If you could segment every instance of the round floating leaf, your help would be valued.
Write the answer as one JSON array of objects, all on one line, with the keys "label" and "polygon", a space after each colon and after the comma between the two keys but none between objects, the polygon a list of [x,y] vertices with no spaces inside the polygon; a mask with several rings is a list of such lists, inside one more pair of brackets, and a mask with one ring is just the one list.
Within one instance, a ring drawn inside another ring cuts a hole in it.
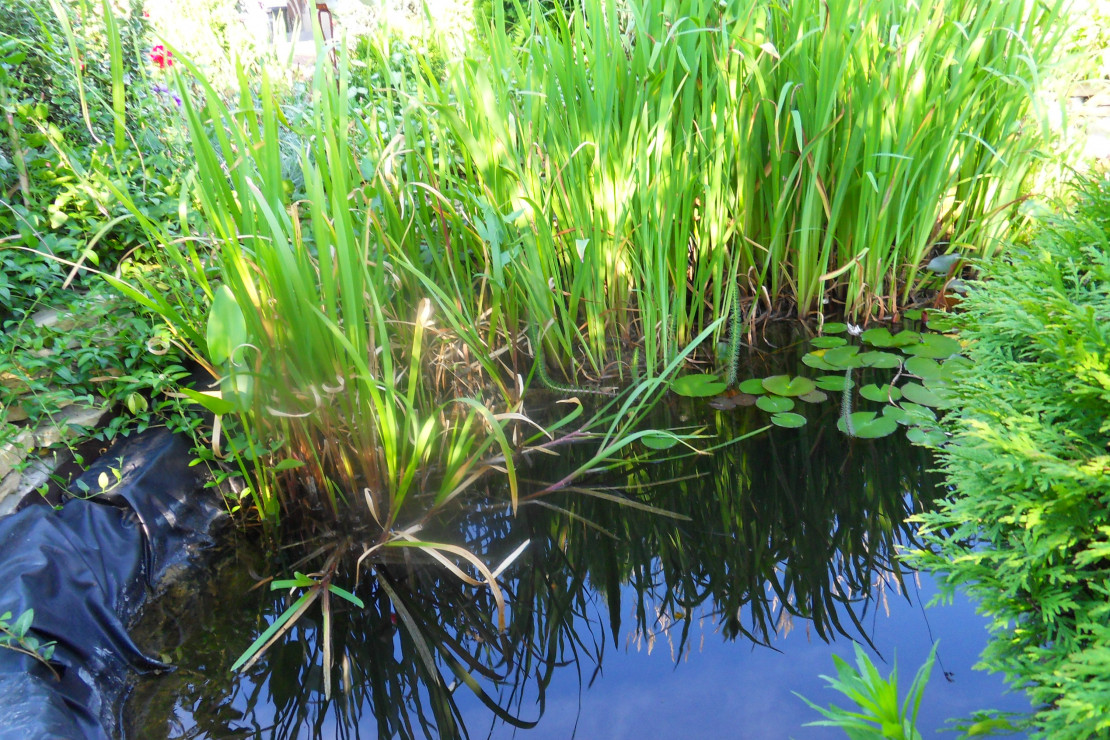
[{"label": "round floating leaf", "polygon": [[890,331],[885,327],[876,327],[864,331],[861,335],[861,340],[876,347],[890,347],[893,343],[893,337]]},{"label": "round floating leaf", "polygon": [[921,309],[912,309],[904,311],[903,316],[907,319],[914,320],[918,320],[922,318],[923,313]]},{"label": "round floating leaf", "polygon": [[905,363],[906,370],[916,376],[925,380],[938,379],[944,375],[940,364],[934,360],[926,357],[915,356],[907,359]]},{"label": "round floating leaf", "polygon": [[886,385],[882,386],[874,384],[868,384],[860,388],[860,395],[866,399],[884,404],[890,400],[899,400],[902,395],[898,387]]},{"label": "round floating leaf", "polygon": [[759,378],[754,378],[743,381],[739,384],[738,389],[743,393],[753,395],[762,395],[765,391],[763,384],[763,380]]},{"label": "round floating leaf", "polygon": [[777,375],[762,379],[763,387],[768,391],[783,396],[799,396],[811,392],[817,388],[813,380],[800,376],[792,378],[786,375]]},{"label": "round floating leaf", "polygon": [[816,386],[821,389],[832,392],[841,392],[853,386],[853,382],[849,379],[842,375],[835,375],[833,376],[823,376],[816,379]]},{"label": "round floating leaf", "polygon": [[899,367],[902,363],[902,358],[895,354],[888,352],[873,351],[862,353],[858,355],[864,366],[885,369],[891,369]]},{"label": "round floating leaf", "polygon": [[769,420],[775,425],[786,428],[797,428],[805,425],[806,421],[805,417],[796,413],[785,412],[773,414]]},{"label": "round floating leaf", "polygon": [[893,335],[891,347],[902,347],[920,342],[922,335],[918,332],[910,330],[905,330]]},{"label": "round floating leaf", "polygon": [[769,413],[778,413],[791,411],[794,407],[794,402],[789,398],[778,396],[762,396],[757,399],[756,405],[761,409]]},{"label": "round floating leaf", "polygon": [[943,431],[935,427],[912,427],[905,432],[908,440],[914,443],[934,447],[942,446],[947,440],[947,436]]},{"label": "round floating leaf", "polygon": [[974,363],[970,360],[960,355],[955,355],[945,360],[942,366],[945,378],[950,379],[954,378],[961,372],[974,367]]},{"label": "round floating leaf", "polygon": [[845,369],[861,367],[864,362],[858,357],[859,350],[859,346],[855,345],[844,346],[826,350],[823,356],[824,361],[836,368]]},{"label": "round floating leaf", "polygon": [[677,378],[672,382],[671,389],[679,395],[689,397],[705,397],[714,396],[726,390],[726,384],[718,380],[716,376],[707,374],[692,374]]},{"label": "round floating leaf", "polygon": [[827,400],[827,394],[820,390],[815,390],[797,397],[801,400],[808,403],[821,403]]},{"label": "round floating leaf", "polygon": [[810,344],[813,348],[822,349],[826,349],[843,346],[848,342],[845,338],[836,336],[819,336],[810,340]]},{"label": "round floating leaf", "polygon": [[944,332],[949,331],[955,328],[956,320],[953,315],[943,311],[938,311],[930,310],[925,316],[925,322],[927,327],[932,330],[938,332]]},{"label": "round floating leaf", "polygon": [[823,334],[837,334],[845,332],[847,329],[847,324],[840,322],[829,322],[822,325],[821,330]]},{"label": "round floating leaf", "polygon": [[802,357],[802,363],[815,369],[829,371],[838,369],[824,360],[823,357],[825,350],[819,350],[821,351],[808,353]]},{"label": "round floating leaf", "polygon": [[931,408],[908,401],[904,400],[900,405],[906,414],[906,423],[915,424],[930,423],[935,423],[936,419],[936,414]]},{"label": "round floating leaf", "polygon": [[851,432],[845,422],[844,416],[838,419],[837,426],[843,432],[848,433],[855,437],[868,439],[888,436],[896,430],[897,424],[893,419],[887,416],[878,416],[873,412],[855,412],[849,416]]},{"label": "round floating leaf", "polygon": [[891,419],[898,423],[907,425],[912,423],[906,411],[899,406],[889,405],[882,409],[882,415]]},{"label": "round floating leaf", "polygon": [[647,448],[658,450],[665,450],[674,447],[678,442],[675,435],[662,432],[651,432],[641,437],[640,440]]},{"label": "round floating leaf", "polygon": [[709,406],[716,409],[725,411],[740,407],[751,406],[755,404],[756,400],[756,396],[743,393],[738,393],[733,395],[722,395],[712,399],[708,402]]},{"label": "round floating leaf", "polygon": [[958,340],[950,336],[938,334],[923,334],[919,343],[908,345],[902,348],[905,353],[916,356],[939,359],[947,358],[958,353],[962,348]]}]

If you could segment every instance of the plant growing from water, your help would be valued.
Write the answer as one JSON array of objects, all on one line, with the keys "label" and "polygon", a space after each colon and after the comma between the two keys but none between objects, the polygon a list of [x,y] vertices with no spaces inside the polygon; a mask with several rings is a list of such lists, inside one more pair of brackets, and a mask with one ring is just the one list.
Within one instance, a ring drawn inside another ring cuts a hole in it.
[{"label": "plant growing from water", "polygon": [[824,708],[800,696],[811,707],[825,716],[826,720],[807,723],[807,726],[828,726],[842,728],[852,740],[865,740],[873,738],[889,738],[893,740],[921,740],[922,736],[916,725],[922,699],[936,656],[936,644],[932,649],[926,661],[917,672],[901,704],[898,697],[897,664],[893,668],[889,677],[883,678],[865,651],[855,644],[856,668],[838,656],[832,656],[838,672],[836,676],[821,676],[833,688],[851,700],[855,706],[848,709],[834,705]]}]

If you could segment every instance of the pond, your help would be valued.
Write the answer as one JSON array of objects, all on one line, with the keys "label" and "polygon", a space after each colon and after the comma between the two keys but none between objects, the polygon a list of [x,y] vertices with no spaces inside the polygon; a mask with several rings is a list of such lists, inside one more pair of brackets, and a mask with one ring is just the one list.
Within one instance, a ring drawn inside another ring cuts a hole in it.
[{"label": "pond", "polygon": [[[532,460],[522,469],[522,504],[514,516],[503,491],[492,490],[438,521],[422,538],[464,544],[492,567],[519,552],[499,577],[507,599],[507,628],[501,632],[491,591],[466,585],[414,549],[400,549],[357,570],[353,562],[341,567],[335,582],[363,599],[364,609],[331,599],[332,698],[324,698],[321,609],[310,609],[260,660],[239,675],[229,669],[238,656],[292,602],[287,593],[252,587],[266,577],[284,578],[319,565],[297,559],[320,549],[309,541],[268,559],[245,537],[226,543],[199,584],[187,583],[148,609],[136,638],[178,670],[141,681],[128,704],[125,722],[129,737],[435,737],[634,738],[692,734],[697,737],[842,738],[843,731],[803,725],[822,718],[792,692],[824,705],[846,702],[818,677],[835,673],[832,654],[852,660],[852,640],[865,644],[885,675],[896,657],[903,689],[939,639],[939,659],[924,699],[920,727],[925,735],[978,709],[1029,710],[1023,695],[1005,695],[1001,678],[970,670],[987,639],[983,622],[962,597],[949,606],[924,609],[937,589],[926,576],[900,570],[895,549],[914,543],[914,527],[904,520],[944,493],[930,453],[898,433],[879,439],[851,438],[837,429],[846,401],[835,396],[823,402],[797,405],[807,423],[792,429],[769,426],[767,412],[753,405],[715,411],[705,400],[667,397],[653,422],[666,428],[702,427],[713,436],[702,455],[671,450],[663,459],[632,451],[614,468],[557,494],[529,496],[573,468],[575,453]],[[786,334],[743,359],[744,377],[801,373],[803,347]],[[859,386],[890,377],[890,369],[858,367]]]}]

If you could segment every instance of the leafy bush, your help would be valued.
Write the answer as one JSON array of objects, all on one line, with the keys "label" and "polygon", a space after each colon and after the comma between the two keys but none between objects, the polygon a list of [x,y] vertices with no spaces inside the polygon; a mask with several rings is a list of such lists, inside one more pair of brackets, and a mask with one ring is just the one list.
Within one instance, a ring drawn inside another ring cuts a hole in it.
[{"label": "leafy bush", "polygon": [[910,554],[911,562],[940,572],[949,591],[959,585],[979,602],[979,610],[991,618],[992,639],[982,657],[986,668],[1002,672],[1013,686],[1026,689],[1039,708],[1029,720],[1036,736],[1057,739],[1103,737],[1110,733],[1110,553],[1110,453],[1110,228],[1110,182],[1082,182],[1082,197],[1072,210],[1046,222],[1026,250],[987,268],[988,279],[969,292],[959,319],[971,362],[959,376],[960,410],[948,422],[955,439],[942,452],[945,472],[956,492],[934,513],[920,515],[929,549]]}]

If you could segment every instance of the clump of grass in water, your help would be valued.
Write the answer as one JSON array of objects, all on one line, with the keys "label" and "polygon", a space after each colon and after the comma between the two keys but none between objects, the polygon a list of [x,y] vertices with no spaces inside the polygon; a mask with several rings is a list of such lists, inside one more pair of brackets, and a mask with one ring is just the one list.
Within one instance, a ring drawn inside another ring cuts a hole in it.
[{"label": "clump of grass in water", "polygon": [[965,0],[928,4],[897,3],[776,4],[757,0],[670,2],[583,0],[570,11],[520,13],[524,37],[508,34],[499,15],[481,34],[481,55],[458,67],[446,90],[459,100],[480,99],[480,107],[443,103],[470,176],[480,179],[495,212],[509,214],[520,232],[521,258],[505,265],[504,286],[543,324],[553,320],[548,355],[575,375],[580,368],[595,372],[627,342],[640,343],[647,372],[675,353],[710,317],[728,314],[737,289],[768,307],[788,296],[806,316],[831,295],[853,316],[895,312],[915,287],[918,266],[941,237],[967,253],[990,254],[1036,158],[1040,129],[1026,125],[1035,90],[1063,30],[1059,4],[1012,0],[986,5]]}]

